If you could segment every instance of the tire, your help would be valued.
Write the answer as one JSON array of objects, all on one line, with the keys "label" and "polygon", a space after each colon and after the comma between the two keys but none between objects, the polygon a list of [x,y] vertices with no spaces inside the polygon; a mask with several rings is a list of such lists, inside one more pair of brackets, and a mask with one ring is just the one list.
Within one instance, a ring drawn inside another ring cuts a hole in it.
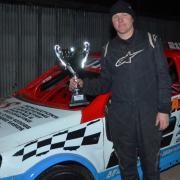
[{"label": "tire", "polygon": [[75,165],[56,165],[48,169],[37,177],[36,180],[92,180],[94,179],[90,172],[85,168],[83,166]]}]

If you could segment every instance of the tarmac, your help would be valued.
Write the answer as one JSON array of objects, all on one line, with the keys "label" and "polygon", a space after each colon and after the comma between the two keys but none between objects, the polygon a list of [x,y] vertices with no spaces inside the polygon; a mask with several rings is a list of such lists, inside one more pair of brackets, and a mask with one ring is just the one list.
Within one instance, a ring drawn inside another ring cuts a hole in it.
[{"label": "tarmac", "polygon": [[178,165],[177,165],[166,170],[162,172],[161,173],[161,180],[180,180],[180,164]]}]

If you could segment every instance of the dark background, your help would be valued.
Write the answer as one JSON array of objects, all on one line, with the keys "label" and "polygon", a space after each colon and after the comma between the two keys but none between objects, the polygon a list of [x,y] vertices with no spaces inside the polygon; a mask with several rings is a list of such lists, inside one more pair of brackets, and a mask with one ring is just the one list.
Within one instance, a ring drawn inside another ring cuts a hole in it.
[{"label": "dark background", "polygon": [[[64,47],[69,47],[78,44],[82,44],[83,40],[87,40],[91,43],[90,52],[100,51],[105,44],[113,37],[113,30],[110,17],[108,13],[111,6],[116,0],[32,0],[0,0],[0,99],[9,96],[14,92],[25,86],[34,79],[52,67],[57,61],[53,48],[55,44],[60,44]],[[180,0],[163,1],[153,0],[128,0],[136,12],[135,26],[143,30],[159,35],[165,45],[170,42],[180,43]]]},{"label": "dark background", "polygon": [[[178,0],[165,1],[161,0],[162,1],[154,0],[127,0],[133,7],[136,12],[138,16],[145,16],[158,18],[165,19],[180,19],[180,1]],[[52,7],[63,7],[77,9],[82,9],[90,11],[99,12],[108,12],[110,6],[117,0],[0,0],[1,3],[21,4],[30,5],[36,5]]]}]

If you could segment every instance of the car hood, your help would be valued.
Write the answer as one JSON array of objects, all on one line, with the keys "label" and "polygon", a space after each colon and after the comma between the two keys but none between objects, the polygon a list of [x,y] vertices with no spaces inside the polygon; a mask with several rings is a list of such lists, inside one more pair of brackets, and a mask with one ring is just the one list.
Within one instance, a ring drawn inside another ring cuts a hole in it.
[{"label": "car hood", "polygon": [[4,152],[9,150],[13,148],[32,141],[45,136],[71,127],[80,124],[81,118],[81,111],[74,111],[57,109],[33,104],[26,102],[20,100],[15,98],[10,98],[0,103],[0,152]]}]

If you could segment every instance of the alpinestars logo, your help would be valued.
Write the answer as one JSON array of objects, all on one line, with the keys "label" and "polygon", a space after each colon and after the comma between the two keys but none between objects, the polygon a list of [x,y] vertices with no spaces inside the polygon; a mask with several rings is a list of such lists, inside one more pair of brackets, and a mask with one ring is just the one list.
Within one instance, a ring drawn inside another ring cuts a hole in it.
[{"label": "alpinestars logo", "polygon": [[126,55],[117,60],[117,61],[115,65],[117,67],[118,67],[126,63],[131,63],[132,59],[133,58],[138,54],[142,52],[144,49],[142,49],[133,53],[130,52],[132,51],[128,51]]}]

